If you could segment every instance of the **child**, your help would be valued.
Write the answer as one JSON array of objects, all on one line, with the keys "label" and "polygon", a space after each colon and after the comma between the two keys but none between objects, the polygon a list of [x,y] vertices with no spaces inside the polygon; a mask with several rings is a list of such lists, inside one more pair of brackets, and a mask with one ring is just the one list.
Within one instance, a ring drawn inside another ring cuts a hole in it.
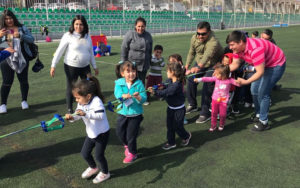
[{"label": "child", "polygon": [[116,73],[118,80],[115,81],[115,87],[114,94],[116,98],[123,98],[124,102],[120,105],[122,108],[119,112],[118,110],[119,115],[117,119],[116,133],[119,138],[124,146],[125,150],[125,157],[122,163],[130,163],[134,161],[137,157],[137,138],[140,126],[143,119],[143,108],[142,104],[147,100],[147,95],[142,81],[137,78],[137,68],[133,62],[127,61],[121,61],[116,67]]},{"label": "child", "polygon": [[[183,70],[185,73],[185,69],[183,64],[181,55],[177,54],[173,54],[169,56],[169,63],[177,62],[182,65]],[[188,124],[188,120],[187,122],[186,118],[184,118],[184,124]],[[184,83],[182,83],[182,87],[183,86],[182,88],[184,93]]]},{"label": "child", "polygon": [[212,132],[216,130],[217,118],[219,113],[220,123],[218,130],[223,131],[225,124],[226,117],[227,113],[227,104],[229,97],[229,91],[231,87],[231,84],[238,86],[238,85],[233,78],[229,78],[230,71],[229,66],[227,66],[222,64],[218,64],[215,66],[215,70],[213,74],[213,77],[209,77],[195,78],[194,81],[197,82],[215,82],[215,86],[212,97],[212,104],[211,123],[211,127],[208,131]]},{"label": "child", "polygon": [[251,37],[252,38],[259,38],[259,35],[258,37],[259,33],[258,31],[253,31]]},{"label": "child", "polygon": [[76,115],[66,114],[66,120],[77,120],[82,119],[86,126],[87,137],[86,137],[82,148],[81,153],[83,157],[87,162],[89,166],[82,174],[83,179],[89,178],[98,172],[99,170],[93,157],[91,153],[95,146],[95,155],[101,166],[101,170],[98,174],[93,180],[93,183],[99,183],[106,180],[110,177],[110,173],[108,171],[108,167],[106,159],[104,155],[105,149],[107,145],[109,136],[109,124],[106,116],[105,109],[103,104],[104,98],[101,92],[99,81],[94,77],[89,78],[89,80],[81,80],[76,82],[73,86],[72,92],[75,98],[78,103],[76,111]]},{"label": "child", "polygon": [[186,112],[184,103],[185,99],[183,91],[183,86],[185,75],[184,71],[181,64],[177,62],[167,64],[167,75],[168,79],[164,88],[159,90],[154,90],[151,86],[149,89],[151,93],[156,95],[160,97],[164,97],[168,104],[167,113],[167,143],[162,146],[163,150],[168,150],[176,147],[175,138],[175,132],[183,139],[181,145],[184,146],[188,145],[191,138],[191,133],[187,132],[184,127],[183,124],[184,117]]},{"label": "child", "polygon": [[[147,81],[146,88],[152,87],[153,85],[157,85],[162,83],[162,76],[161,71],[164,66],[165,66],[164,58],[161,56],[163,51],[163,47],[160,45],[156,45],[154,48],[154,53],[152,56],[152,58],[150,64],[150,69],[149,74],[147,77]],[[147,97],[149,100],[150,94],[150,93],[147,93]],[[149,105],[149,103],[148,101],[143,104],[145,105]]]}]

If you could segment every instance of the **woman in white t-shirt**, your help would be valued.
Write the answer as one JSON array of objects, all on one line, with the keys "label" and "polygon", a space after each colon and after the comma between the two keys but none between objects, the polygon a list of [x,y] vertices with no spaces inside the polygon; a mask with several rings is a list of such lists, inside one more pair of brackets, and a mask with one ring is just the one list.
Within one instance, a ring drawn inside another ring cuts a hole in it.
[{"label": "woman in white t-shirt", "polygon": [[78,78],[85,79],[87,78],[87,74],[91,74],[90,63],[95,71],[95,75],[98,75],[98,71],[95,60],[93,50],[92,42],[90,37],[88,33],[89,30],[86,19],[81,15],[76,15],[72,22],[68,32],[64,34],[56,51],[52,60],[52,63],[50,71],[50,76],[54,78],[56,66],[65,51],[64,64],[64,68],[67,80],[67,84],[66,99],[68,111],[69,113],[73,113],[73,109],[72,104],[74,100],[72,93],[72,83],[76,82]]}]

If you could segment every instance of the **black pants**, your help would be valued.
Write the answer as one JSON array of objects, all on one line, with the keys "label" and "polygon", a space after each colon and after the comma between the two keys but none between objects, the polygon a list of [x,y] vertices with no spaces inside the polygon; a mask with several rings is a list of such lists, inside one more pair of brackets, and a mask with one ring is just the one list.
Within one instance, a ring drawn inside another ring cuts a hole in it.
[{"label": "black pants", "polygon": [[184,106],[183,108],[174,110],[173,109],[167,108],[167,138],[168,142],[170,145],[174,145],[175,143],[175,133],[177,133],[179,137],[185,140],[185,139],[189,138],[189,134],[185,129],[183,125],[184,125],[184,121],[185,113],[186,111]]},{"label": "black pants", "polygon": [[130,153],[135,154],[137,153],[137,138],[141,122],[142,122],[143,118],[143,116],[141,115],[133,117],[128,117],[121,115],[119,115],[117,119],[116,133],[123,145],[127,145]]},{"label": "black pants", "polygon": [[[1,67],[2,79],[3,79],[1,89],[1,104],[7,104],[7,100],[9,95],[10,90],[14,80],[15,71],[10,67],[6,61],[5,61],[1,63]],[[20,88],[22,96],[22,101],[27,101],[28,93],[29,89],[28,78],[28,71],[29,63],[28,60],[26,66],[21,73],[16,73],[18,79],[20,84]]]},{"label": "black pants", "polygon": [[[204,82],[203,84],[202,93],[201,104],[201,108],[200,115],[203,115],[207,117],[210,117],[210,112],[209,110],[212,99],[211,99],[214,88],[214,82]],[[187,91],[186,93],[189,105],[194,106],[192,107],[197,107],[197,98],[196,100],[197,94],[197,89],[198,83],[195,83],[194,81],[194,77],[192,76],[188,78],[187,83]],[[201,72],[205,72],[203,74],[199,74],[195,76],[196,78],[203,77],[211,77],[213,73],[213,70],[210,68],[203,68],[199,71]]]},{"label": "black pants", "polygon": [[87,162],[90,168],[95,168],[98,166],[97,165],[91,153],[92,153],[93,148],[95,147],[95,154],[96,160],[100,163],[101,171],[105,174],[109,173],[108,172],[108,166],[107,161],[104,155],[106,147],[108,142],[109,136],[110,131],[107,131],[107,132],[99,134],[96,138],[92,139],[88,137],[86,137],[82,148],[81,153],[83,157]]},{"label": "black pants", "polygon": [[142,71],[138,71],[138,76],[137,74],[139,80],[140,79],[143,83],[145,87],[145,82],[147,71],[148,70],[144,70]]},{"label": "black pants", "polygon": [[74,100],[74,98],[72,94],[72,84],[77,81],[78,77],[82,78],[80,79],[85,79],[87,78],[87,74],[91,72],[90,66],[89,65],[85,67],[80,68],[76,67],[74,67],[64,64],[64,70],[66,75],[67,83],[66,97],[67,107],[68,109],[72,109],[72,105]]}]

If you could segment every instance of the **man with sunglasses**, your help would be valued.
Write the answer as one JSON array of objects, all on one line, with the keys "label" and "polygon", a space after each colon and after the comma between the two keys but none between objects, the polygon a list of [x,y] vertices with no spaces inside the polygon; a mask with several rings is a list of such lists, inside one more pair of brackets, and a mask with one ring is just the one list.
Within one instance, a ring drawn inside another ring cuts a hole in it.
[{"label": "man with sunglasses", "polygon": [[[212,68],[216,63],[221,61],[223,54],[223,49],[219,41],[215,38],[214,33],[211,29],[209,22],[204,21],[197,24],[197,32],[192,36],[189,50],[185,67],[186,69],[186,75],[190,74],[197,73],[195,77],[212,76],[213,72]],[[200,117],[196,121],[196,123],[204,123],[209,120],[211,116],[209,110],[211,102],[211,98],[214,87],[214,82],[208,82],[204,83],[203,82],[201,105]],[[186,115],[192,112],[198,110],[196,97],[197,95],[197,87],[198,83],[195,84],[193,76],[188,78],[187,85],[187,96],[189,104],[186,110]],[[195,65],[189,69],[189,68],[193,61],[195,61]]]}]

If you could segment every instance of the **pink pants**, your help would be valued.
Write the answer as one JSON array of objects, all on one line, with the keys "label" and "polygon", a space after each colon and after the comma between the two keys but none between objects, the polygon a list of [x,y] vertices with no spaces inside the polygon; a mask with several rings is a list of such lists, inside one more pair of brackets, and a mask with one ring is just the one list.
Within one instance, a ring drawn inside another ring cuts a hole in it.
[{"label": "pink pants", "polygon": [[217,100],[212,100],[212,104],[211,107],[212,105],[211,120],[211,126],[214,130],[215,129],[217,124],[217,119],[219,113],[220,125],[222,127],[224,127],[227,113],[227,103],[221,102],[215,101]]},{"label": "pink pants", "polygon": [[[153,85],[157,85],[162,83],[162,76],[156,76],[148,75],[147,77],[146,90],[148,87],[152,87]],[[150,97],[150,93],[148,92],[147,91],[147,95],[148,99]]]}]

